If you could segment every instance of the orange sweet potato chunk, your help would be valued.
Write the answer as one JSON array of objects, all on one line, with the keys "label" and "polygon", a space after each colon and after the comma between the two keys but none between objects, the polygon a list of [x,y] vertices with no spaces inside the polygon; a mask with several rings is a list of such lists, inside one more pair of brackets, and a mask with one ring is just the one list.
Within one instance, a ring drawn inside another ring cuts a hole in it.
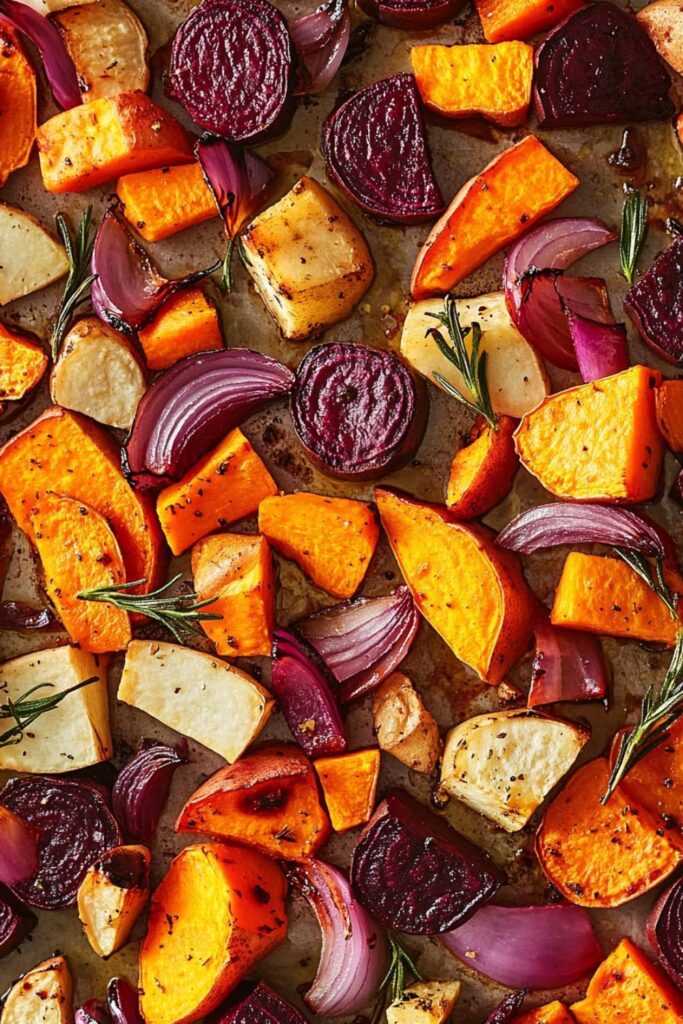
[{"label": "orange sweet potato chunk", "polygon": [[217,216],[218,210],[212,193],[205,181],[199,163],[193,163],[159,168],[125,175],[117,181],[116,191],[124,206],[125,217],[144,239],[151,242],[162,240],[187,228]]},{"label": "orange sweet potato chunk", "polygon": [[470,444],[457,451],[451,464],[445,503],[455,518],[469,520],[484,515],[503,500],[510,491],[519,464],[512,435],[517,422],[509,417],[501,417],[496,431],[481,419],[475,426]]},{"label": "orange sweet potato chunk", "polygon": [[493,684],[501,682],[509,669],[528,648],[531,638],[534,598],[525,581],[518,558],[496,546],[494,533],[482,527],[459,522],[443,507],[420,502],[410,496],[385,489],[377,489],[376,498],[382,523],[407,584],[419,609],[461,661],[472,667],[481,678]]},{"label": "orange sweet potato chunk", "polygon": [[142,1014],[150,1024],[191,1024],[214,1010],[258,962],[282,942],[286,936],[287,918],[285,906],[286,880],[278,865],[257,853],[222,843],[204,843],[187,847],[173,860],[165,877],[152,897],[146,935],[141,945],[139,982]]},{"label": "orange sweet potato chunk", "polygon": [[[656,819],[660,826],[668,830],[673,842],[683,838],[683,719],[679,719],[672,727],[667,738],[633,766],[621,783],[621,787],[630,799],[645,807]],[[614,763],[622,738],[630,731],[625,729],[619,731],[615,737],[610,753],[610,762]]]},{"label": "orange sweet potato chunk", "polygon": [[152,321],[138,332],[138,338],[143,349],[147,366],[153,370],[167,369],[186,356],[200,352],[223,348],[224,343],[218,314],[215,306],[200,286],[176,292],[164,303]]},{"label": "orange sweet potato chunk", "polygon": [[201,538],[255,512],[266,497],[277,493],[278,488],[264,464],[240,429],[236,428],[227,435],[221,443],[198,463],[178,482],[163,489],[157,498],[157,513],[164,534],[173,554],[180,554]]},{"label": "orange sweet potato chunk", "polygon": [[350,598],[357,590],[367,571],[379,538],[379,527],[375,512],[367,503],[351,499],[330,497],[305,492],[268,497],[259,505],[259,528],[279,553],[295,561],[315,585],[340,598]]},{"label": "orange sweet potato chunk", "polygon": [[536,837],[536,850],[541,866],[547,877],[568,901],[586,907],[616,907],[634,899],[656,886],[680,866],[683,854],[644,807],[637,805],[619,787],[604,807],[599,801],[609,781],[609,766],[606,758],[599,758],[579,767],[548,807]]},{"label": "orange sweet potato chunk", "polygon": [[656,412],[658,425],[668,448],[676,455],[683,454],[683,379],[664,380],[656,390]]},{"label": "orange sweet potato chunk", "polygon": [[36,113],[37,97],[36,78],[33,68],[17,34],[11,26],[4,22],[0,24],[0,188],[4,185],[12,172],[28,163],[36,133]]},{"label": "orange sweet potato chunk", "polygon": [[37,139],[43,183],[47,191],[52,193],[81,192],[133,171],[138,171],[191,161],[193,157],[191,142],[185,130],[174,117],[139,90],[98,99],[59,113],[38,128]]},{"label": "orange sweet potato chunk", "polygon": [[567,555],[555,595],[550,619],[554,625],[584,630],[599,634],[656,643],[675,644],[680,622],[673,618],[665,604],[631,568],[618,558],[598,556],[574,551]]},{"label": "orange sweet potato chunk", "polygon": [[201,623],[205,633],[215,643],[217,653],[232,656],[270,656],[272,647],[274,622],[275,587],[271,552],[265,537],[224,533],[205,538],[193,546],[192,553],[192,569],[196,591],[200,599],[216,598],[209,611],[223,616],[222,621],[207,620]]},{"label": "orange sweet potato chunk", "polygon": [[680,1024],[683,1019],[683,997],[672,985],[661,970],[655,966],[628,938],[624,938],[599,967],[590,981],[585,999],[571,1005],[572,1014],[578,1024]]},{"label": "orange sweet potato chunk", "polygon": [[413,271],[411,290],[413,299],[419,300],[446,293],[467,277],[490,257],[531,227],[535,222],[552,210],[578,186],[579,182],[543,145],[535,136],[529,135],[497,156],[478,174],[468,181],[457,194],[446,211],[432,229],[419,254]]},{"label": "orange sweet potato chunk", "polygon": [[558,1001],[554,1002],[527,1012],[512,1019],[511,1024],[575,1024],[575,1020],[566,1006],[562,1003]]},{"label": "orange sweet potato chunk", "polygon": [[528,39],[549,29],[558,23],[568,15],[584,5],[584,0],[540,0],[475,0],[475,5],[480,18],[485,38],[492,43],[507,40]]},{"label": "orange sweet potato chunk", "polygon": [[[0,322],[0,400],[20,400],[39,383],[48,365],[48,355],[41,346],[25,335],[16,332]],[[0,23],[0,40],[2,33],[2,27]],[[0,127],[2,124],[2,118],[0,113]],[[0,62],[2,57],[0,51]]]},{"label": "orange sweet potato chunk", "polygon": [[380,750],[375,748],[316,759],[314,764],[322,789],[333,830],[340,833],[367,822],[373,813],[375,804],[380,765]]},{"label": "orange sweet potato chunk", "polygon": [[286,745],[272,745],[247,755],[235,763],[219,770],[190,797],[183,808],[176,823],[176,830],[185,833],[198,833],[237,842],[274,857],[295,860],[313,856],[330,834],[330,821],[320,802],[315,773],[305,754],[297,747]]},{"label": "orange sweet potato chunk", "polygon": [[658,490],[664,445],[656,420],[655,395],[662,375],[646,366],[634,366],[620,373],[552,395],[523,417],[515,435],[517,450],[523,464],[549,492],[561,498],[582,501],[605,501],[617,503],[635,503],[650,500]]}]

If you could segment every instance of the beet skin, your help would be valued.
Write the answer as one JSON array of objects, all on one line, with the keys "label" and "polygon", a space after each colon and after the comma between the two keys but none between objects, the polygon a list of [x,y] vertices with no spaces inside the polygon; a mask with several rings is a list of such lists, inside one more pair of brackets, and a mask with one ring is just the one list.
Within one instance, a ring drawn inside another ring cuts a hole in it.
[{"label": "beet skin", "polygon": [[624,308],[649,346],[670,362],[679,366],[683,365],[683,237],[677,237],[649,269],[628,290],[624,303]]}]

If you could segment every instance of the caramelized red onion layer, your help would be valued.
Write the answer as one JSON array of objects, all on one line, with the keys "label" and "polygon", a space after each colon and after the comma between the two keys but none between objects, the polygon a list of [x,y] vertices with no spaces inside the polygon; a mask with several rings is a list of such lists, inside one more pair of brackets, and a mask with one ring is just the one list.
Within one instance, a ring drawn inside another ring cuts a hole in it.
[{"label": "caramelized red onion layer", "polygon": [[125,978],[117,977],[110,981],[107,991],[107,1005],[113,1024],[145,1024],[139,1008],[139,1000],[138,993]]},{"label": "caramelized red onion layer", "polygon": [[289,32],[297,52],[298,60],[295,95],[316,94],[322,92],[330,85],[342,62],[350,40],[350,18],[347,0],[327,0],[312,13],[298,18],[289,23]]},{"label": "caramelized red onion layer", "polygon": [[29,38],[39,52],[46,76],[56,103],[64,110],[81,104],[82,98],[74,65],[68,53],[62,37],[56,25],[51,21],[20,0],[0,0],[0,19],[5,20],[17,30]]},{"label": "caramelized red onion layer", "polygon": [[0,959],[14,950],[37,924],[37,917],[9,890],[0,884]]},{"label": "caramelized red onion layer", "polygon": [[535,640],[535,654],[532,662],[531,681],[527,704],[531,708],[559,702],[579,702],[593,700],[602,700],[606,697],[609,678],[601,645],[597,637],[577,630],[570,630],[553,626],[545,614],[539,614],[534,630]]},{"label": "caramelized red onion layer", "polygon": [[75,1017],[75,1024],[112,1024],[111,1018],[104,1004],[98,1000],[89,1000],[76,1010]]},{"label": "caramelized red onion layer", "polygon": [[9,601],[0,601],[0,630],[24,631],[44,630],[52,628],[58,628],[56,616],[50,607],[38,608],[23,602]]},{"label": "caramelized red onion layer", "polygon": [[274,179],[274,172],[256,153],[221,138],[206,136],[197,143],[194,151],[222,218],[229,238],[234,237],[265,201]]},{"label": "caramelized red onion layer", "polygon": [[565,309],[568,321],[570,336],[575,352],[580,373],[584,382],[591,382],[621,372],[629,367],[626,329],[623,323],[604,323],[582,316],[575,312]]},{"label": "caramelized red onion layer", "polygon": [[187,744],[184,740],[172,747],[153,740],[141,739],[137,752],[122,768],[117,777],[112,790],[112,804],[115,815],[125,835],[150,844],[154,838],[160,816],[166,803],[175,770],[188,760]]},{"label": "caramelized red onion layer", "polygon": [[505,995],[503,999],[487,1018],[484,1024],[509,1024],[519,1012],[522,1006],[526,993],[525,989]]},{"label": "caramelized red onion layer", "polygon": [[527,553],[564,544],[598,543],[625,548],[664,558],[673,546],[672,540],[661,527],[630,510],[591,503],[581,504],[556,502],[534,507],[520,514],[498,534],[496,544],[517,552]]}]

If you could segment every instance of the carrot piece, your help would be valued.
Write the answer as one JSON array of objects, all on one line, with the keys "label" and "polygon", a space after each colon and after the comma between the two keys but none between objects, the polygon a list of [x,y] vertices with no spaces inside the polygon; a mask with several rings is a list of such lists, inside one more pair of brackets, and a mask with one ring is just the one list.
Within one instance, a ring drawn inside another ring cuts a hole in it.
[{"label": "carrot piece", "polygon": [[475,0],[475,5],[480,18],[485,38],[491,43],[509,40],[528,39],[554,26],[571,13],[584,6],[584,0],[553,0],[552,5],[546,0]]},{"label": "carrot piece", "polygon": [[193,158],[190,140],[184,128],[165,110],[139,90],[98,99],[59,113],[38,128],[37,141],[44,187],[52,193],[81,192],[135,170],[140,171],[172,164],[186,163]]},{"label": "carrot piece", "polygon": [[144,496],[129,486],[120,468],[120,449],[106,433],[86,418],[53,405],[43,412],[35,421],[6,443],[0,451],[0,489],[18,525],[33,540],[31,520],[33,506],[41,494],[51,491],[87,504],[101,514],[110,526],[120,546],[128,580],[147,579],[144,589],[151,589],[160,581],[164,560],[159,529],[152,507]]},{"label": "carrot piece", "polygon": [[216,203],[212,193],[205,181],[199,164],[195,162],[171,167],[162,167],[122,176],[117,182],[116,191],[124,206],[125,217],[147,241],[154,242],[164,239],[194,225],[201,223],[218,215]]},{"label": "carrot piece", "polygon": [[524,579],[518,558],[496,546],[494,533],[482,527],[456,521],[444,507],[420,502],[407,495],[385,489],[376,489],[376,499],[382,523],[402,572],[419,609],[457,656],[486,681],[495,684],[502,681],[507,671],[525,653],[531,638],[534,598]]},{"label": "carrot piece", "polygon": [[658,489],[663,452],[663,445],[655,415],[655,391],[661,380],[660,373],[644,366],[634,366],[618,374],[554,394],[524,416],[515,434],[517,450],[522,462],[547,490],[558,497],[581,501],[602,501],[632,503],[650,500]]},{"label": "carrot piece", "polygon": [[533,48],[525,43],[515,41],[495,44],[435,45],[413,46],[410,51],[411,63],[421,97],[426,106],[447,117],[459,118],[480,115],[502,126],[517,126],[525,121],[531,97],[533,70]]},{"label": "carrot piece", "polygon": [[452,460],[445,503],[456,518],[467,520],[477,518],[485,514],[502,501],[510,491],[518,465],[518,461],[513,437],[516,421],[508,417],[499,419],[497,432],[480,418],[471,432],[471,443],[458,451]]},{"label": "carrot piece", "polygon": [[181,811],[175,827],[177,832],[202,834],[235,841],[271,856],[295,860],[313,856],[330,834],[330,821],[320,802],[315,774],[309,760],[299,748],[288,745],[273,745],[247,755],[233,764],[219,770],[192,794]]},{"label": "carrot piece", "polygon": [[157,496],[157,513],[162,529],[171,550],[176,555],[180,554],[201,538],[255,512],[264,498],[277,492],[277,487],[266,467],[240,429],[236,428],[227,435],[219,445],[196,464],[180,481],[165,488]]},{"label": "carrot piece", "polygon": [[340,833],[367,822],[373,813],[375,803],[380,764],[380,752],[376,747],[335,756],[319,758],[314,764],[322,789],[325,802],[334,832]]},{"label": "carrot piece", "polygon": [[[621,783],[621,787],[630,799],[645,807],[659,821],[660,826],[671,831],[672,842],[680,838],[683,825],[683,720],[680,720],[671,727],[667,738],[633,766]],[[616,734],[610,753],[610,764],[614,763],[621,743],[630,730],[624,728]]]},{"label": "carrot piece", "polygon": [[28,57],[12,27],[3,22],[0,26],[0,188],[4,185],[12,171],[27,165],[33,146],[37,128],[36,115],[37,97],[36,76]]},{"label": "carrot piece", "polygon": [[667,446],[674,454],[679,455],[683,454],[683,379],[671,379],[663,381],[656,390],[656,415],[659,428]]},{"label": "carrot piece", "polygon": [[536,852],[544,873],[566,899],[581,906],[612,908],[631,901],[656,886],[680,865],[683,855],[646,810],[632,802],[620,787],[603,807],[599,799],[606,789],[610,773],[607,758],[598,758],[579,768],[548,807],[536,836]]},{"label": "carrot piece", "polygon": [[256,853],[222,843],[204,843],[187,847],[173,860],[165,877],[152,897],[146,935],[140,949],[140,969],[141,1009],[145,1020],[157,1024],[189,1024],[214,1010],[256,963],[281,943],[286,936],[287,918],[285,905],[286,881],[278,865]]},{"label": "carrot piece", "polygon": [[660,969],[656,967],[628,938],[624,938],[600,966],[591,979],[584,999],[571,1005],[571,1011],[577,1024],[664,1024],[679,1024],[683,1019],[683,998]]},{"label": "carrot piece", "polygon": [[376,515],[367,503],[351,499],[328,497],[307,492],[268,497],[259,505],[259,528],[279,553],[296,562],[315,585],[340,598],[349,598],[356,592],[367,571],[379,538],[379,528]]},{"label": "carrot piece", "polygon": [[201,287],[182,290],[172,295],[161,307],[152,321],[138,332],[138,338],[143,349],[147,366],[153,370],[167,369],[181,359],[194,353],[218,349],[224,345],[219,318],[215,305]]},{"label": "carrot piece", "polygon": [[648,642],[675,644],[680,622],[674,619],[665,604],[638,575],[620,559],[575,552],[570,552],[565,561],[551,612],[551,622],[555,625],[584,630],[594,633]]},{"label": "carrot piece", "polygon": [[512,1019],[511,1024],[575,1024],[574,1018],[564,1004],[558,1001],[554,1002],[527,1012]]},{"label": "carrot piece", "polygon": [[[20,400],[39,383],[48,365],[48,357],[43,348],[27,336],[10,329],[7,325],[0,323],[0,400]],[[2,27],[0,23],[0,40],[2,36]],[[0,127],[3,120],[0,115]],[[0,50],[0,61],[2,57]]]},{"label": "carrot piece", "polygon": [[201,623],[205,633],[215,643],[217,653],[233,656],[267,656],[271,653],[274,623],[274,601],[275,593],[271,552],[265,537],[234,534],[220,534],[200,540],[192,549],[192,569],[195,587],[200,599],[217,598],[208,611],[224,616],[222,621],[207,620]]},{"label": "carrot piece", "polygon": [[553,156],[535,136],[531,135],[499,154],[483,170],[468,181],[455,196],[447,210],[432,229],[419,254],[412,274],[411,293],[415,300],[446,293],[484,263],[488,258],[515,239],[553,209],[578,186],[579,180]]},{"label": "carrot piece", "polygon": [[31,508],[31,533],[43,567],[47,592],[72,640],[84,650],[94,653],[104,653],[125,649],[131,639],[130,621],[127,612],[102,603],[80,600],[76,596],[80,591],[125,583],[126,577],[122,556],[116,539],[104,517],[84,502],[51,493],[45,493],[35,498]]}]

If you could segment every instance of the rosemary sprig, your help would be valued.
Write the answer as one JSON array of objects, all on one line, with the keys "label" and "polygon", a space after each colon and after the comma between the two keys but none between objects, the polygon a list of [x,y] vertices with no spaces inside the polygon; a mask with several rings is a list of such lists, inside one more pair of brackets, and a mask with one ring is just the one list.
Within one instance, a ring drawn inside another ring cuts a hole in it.
[{"label": "rosemary sprig", "polygon": [[636,189],[630,189],[623,204],[620,242],[620,261],[623,274],[628,283],[632,283],[637,261],[643,242],[647,225],[647,202]]},{"label": "rosemary sprig", "polygon": [[[480,326],[476,321],[464,330],[459,322],[455,298],[449,294],[445,300],[444,311],[439,313],[429,313],[428,315],[438,320],[447,331],[452,343],[448,344],[439,328],[430,328],[425,335],[433,338],[442,354],[460,373],[472,398],[468,398],[441,375],[435,371],[434,378],[448,393],[474,412],[483,416],[494,430],[498,429],[497,420],[492,409],[486,376],[487,353],[480,351],[481,331]],[[466,340],[471,335],[471,348],[469,352]]]},{"label": "rosemary sprig", "polygon": [[216,601],[216,596],[198,602],[196,592],[170,595],[166,592],[183,577],[181,572],[157,589],[145,594],[131,594],[129,590],[147,583],[146,579],[110,586],[106,586],[80,592],[76,595],[80,599],[107,603],[131,613],[140,613],[164,625],[173,635],[178,642],[182,642],[187,636],[203,634],[196,623],[209,620],[221,620],[223,615],[204,612],[200,610]]},{"label": "rosemary sprig", "polygon": [[412,975],[417,981],[421,981],[422,977],[410,956],[391,932],[388,937],[390,945],[390,963],[386,974],[380,985],[379,996],[370,1024],[379,1024],[383,1017],[388,1006],[402,997],[406,986],[406,975]]},{"label": "rosemary sprig", "polygon": [[53,361],[57,356],[74,312],[87,298],[87,292],[94,279],[94,274],[88,273],[95,238],[91,236],[92,217],[93,209],[90,205],[82,217],[74,238],[67,222],[61,213],[55,217],[57,229],[65,248],[69,269],[63,295],[58,308],[55,322],[50,339]]},{"label": "rosemary sprig", "polygon": [[616,547],[615,552],[650,588],[665,604],[674,619],[678,619],[676,599],[664,577],[662,557],[655,558],[655,568],[653,576],[650,564],[642,554],[634,550]]},{"label": "rosemary sprig", "polygon": [[40,717],[47,712],[55,708],[70,694],[97,681],[99,677],[93,676],[69,688],[47,697],[32,699],[33,694],[46,688],[53,688],[54,684],[50,683],[38,684],[24,693],[15,701],[8,699],[5,703],[0,702],[0,721],[13,718],[15,725],[0,734],[0,747],[15,745],[21,742],[25,731]]}]

